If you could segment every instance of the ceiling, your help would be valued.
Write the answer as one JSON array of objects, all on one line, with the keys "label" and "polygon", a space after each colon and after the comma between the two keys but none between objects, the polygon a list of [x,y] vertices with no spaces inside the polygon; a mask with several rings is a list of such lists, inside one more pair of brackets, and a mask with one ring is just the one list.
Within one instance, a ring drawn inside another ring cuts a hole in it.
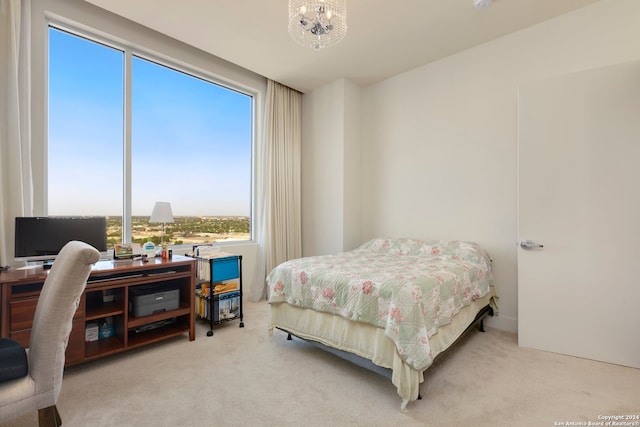
[{"label": "ceiling", "polygon": [[304,93],[340,78],[346,78],[360,85],[365,86],[576,9],[599,0],[494,0],[488,8],[476,9],[472,0],[347,0],[348,31],[344,40],[336,46],[316,51],[299,45],[291,39],[287,32],[288,0],[84,0],[286,85]]}]

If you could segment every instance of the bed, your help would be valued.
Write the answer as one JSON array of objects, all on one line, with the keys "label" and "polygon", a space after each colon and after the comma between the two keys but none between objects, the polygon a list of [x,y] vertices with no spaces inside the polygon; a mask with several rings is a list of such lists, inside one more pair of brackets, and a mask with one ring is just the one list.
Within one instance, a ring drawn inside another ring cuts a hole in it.
[{"label": "bed", "polygon": [[282,263],[270,272],[267,278],[271,318],[269,328],[271,334],[275,328],[322,346],[341,356],[352,355],[352,360],[364,367],[366,363],[381,374],[387,372],[401,399],[401,410],[405,412],[408,402],[419,399],[419,386],[424,380],[424,371],[472,325],[486,314],[498,314],[489,254],[475,242],[375,238],[351,251],[330,255],[301,258]]}]

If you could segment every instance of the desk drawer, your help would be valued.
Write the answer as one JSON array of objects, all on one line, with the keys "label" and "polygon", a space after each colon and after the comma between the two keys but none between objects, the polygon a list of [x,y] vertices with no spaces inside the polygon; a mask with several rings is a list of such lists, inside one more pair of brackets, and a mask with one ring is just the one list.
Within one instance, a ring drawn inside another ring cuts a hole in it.
[{"label": "desk drawer", "polygon": [[26,329],[28,330],[24,330],[13,332],[12,331],[9,335],[10,338],[16,341],[25,348],[28,348],[30,343],[30,339],[31,329]]},{"label": "desk drawer", "polygon": [[36,296],[35,298],[28,298],[10,301],[10,330],[13,331],[28,329],[32,327],[33,320],[38,300]]},{"label": "desk drawer", "polygon": [[[38,298],[33,298],[17,299],[10,302],[10,331],[15,331],[25,329],[29,329],[32,327],[33,319],[35,315],[35,311],[37,306]],[[83,294],[80,299],[78,308],[74,315],[75,320],[84,316],[85,308],[85,295]]]}]

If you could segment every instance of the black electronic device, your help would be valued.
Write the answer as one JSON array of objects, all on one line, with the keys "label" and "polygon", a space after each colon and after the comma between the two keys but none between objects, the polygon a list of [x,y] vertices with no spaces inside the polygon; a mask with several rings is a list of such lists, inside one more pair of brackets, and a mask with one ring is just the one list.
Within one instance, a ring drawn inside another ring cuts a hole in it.
[{"label": "black electronic device", "polygon": [[130,288],[129,303],[129,311],[132,316],[140,317],[167,311],[178,309],[180,305],[180,290],[177,285],[169,283],[161,283],[157,284],[134,286]]},{"label": "black electronic device", "polygon": [[73,240],[82,241],[94,247],[101,252],[107,252],[106,217],[55,217],[15,217],[15,253],[14,257],[16,261],[50,261],[54,259],[65,244]]}]

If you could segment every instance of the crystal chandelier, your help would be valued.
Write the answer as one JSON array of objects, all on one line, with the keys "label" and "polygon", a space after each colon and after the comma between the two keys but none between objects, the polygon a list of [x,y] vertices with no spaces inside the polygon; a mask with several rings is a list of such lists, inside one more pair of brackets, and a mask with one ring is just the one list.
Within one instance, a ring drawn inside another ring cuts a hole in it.
[{"label": "crystal chandelier", "polygon": [[347,30],[346,0],[289,0],[289,19],[288,30],[292,38],[301,45],[315,49],[319,49],[335,45],[343,39]]}]

